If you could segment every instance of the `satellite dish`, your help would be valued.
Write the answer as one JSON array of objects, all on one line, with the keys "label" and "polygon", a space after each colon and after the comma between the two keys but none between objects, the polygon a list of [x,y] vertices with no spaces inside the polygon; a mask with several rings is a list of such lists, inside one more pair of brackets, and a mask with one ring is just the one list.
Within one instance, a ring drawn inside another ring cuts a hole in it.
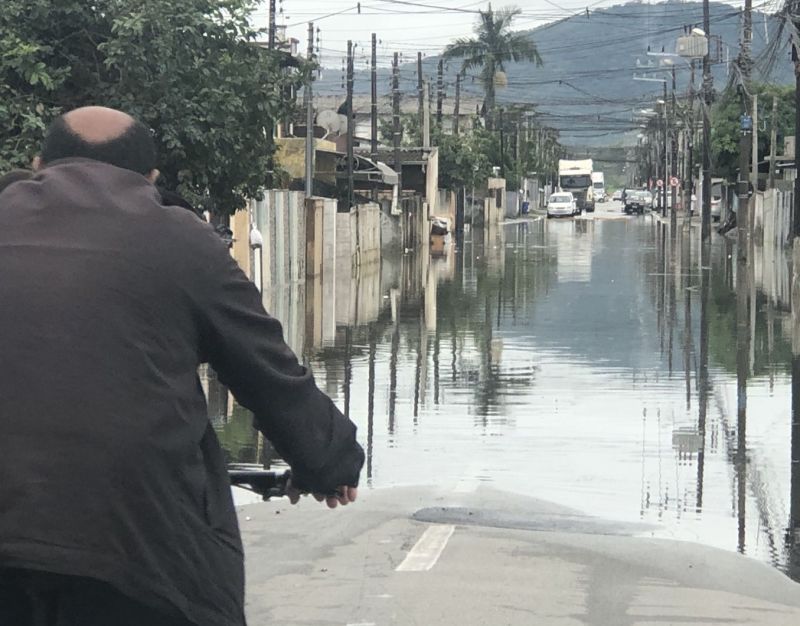
[{"label": "satellite dish", "polygon": [[335,110],[322,110],[317,115],[316,121],[317,125],[325,129],[326,133],[325,136],[341,134],[342,129],[341,120],[344,116],[340,116]]}]

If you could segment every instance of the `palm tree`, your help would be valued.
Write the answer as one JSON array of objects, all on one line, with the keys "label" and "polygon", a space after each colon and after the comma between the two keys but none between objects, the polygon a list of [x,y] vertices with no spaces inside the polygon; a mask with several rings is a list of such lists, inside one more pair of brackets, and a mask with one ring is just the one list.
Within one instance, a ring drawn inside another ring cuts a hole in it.
[{"label": "palm tree", "polygon": [[511,23],[522,11],[518,8],[508,8],[493,12],[490,4],[487,11],[479,11],[479,21],[475,28],[475,39],[460,38],[446,48],[443,55],[445,59],[463,59],[461,72],[480,67],[480,80],[485,92],[485,105],[488,125],[490,124],[495,105],[495,86],[499,77],[498,72],[503,71],[505,63],[512,62],[528,61],[540,66],[542,62],[535,43],[526,34],[510,31]]}]

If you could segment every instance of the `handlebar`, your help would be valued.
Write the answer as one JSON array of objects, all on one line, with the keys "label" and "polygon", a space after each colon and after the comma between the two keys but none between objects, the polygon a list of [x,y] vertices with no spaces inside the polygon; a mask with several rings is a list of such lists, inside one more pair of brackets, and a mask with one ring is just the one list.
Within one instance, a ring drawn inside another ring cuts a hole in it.
[{"label": "handlebar", "polygon": [[228,472],[231,485],[247,489],[261,496],[266,500],[276,497],[282,497],[287,495],[288,484],[291,477],[290,470],[279,471],[267,470],[259,466],[245,465],[229,465]]}]

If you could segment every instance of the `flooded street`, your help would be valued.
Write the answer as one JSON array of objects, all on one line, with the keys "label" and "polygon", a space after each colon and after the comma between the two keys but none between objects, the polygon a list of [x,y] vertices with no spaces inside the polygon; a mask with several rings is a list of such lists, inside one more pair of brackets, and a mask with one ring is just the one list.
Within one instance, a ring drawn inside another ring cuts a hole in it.
[{"label": "flooded street", "polygon": [[[800,579],[800,557],[790,549],[791,475],[791,320],[789,300],[789,258],[770,251],[757,250],[748,298],[754,313],[737,340],[734,247],[716,235],[707,264],[702,266],[696,229],[673,240],[651,216],[625,218],[607,207],[592,219],[523,221],[506,225],[495,233],[475,229],[439,254],[397,254],[354,278],[337,276],[337,298],[344,283],[349,296],[335,305],[335,321],[320,318],[319,304],[291,293],[273,295],[272,313],[282,320],[291,346],[308,360],[322,389],[357,423],[368,457],[362,482],[371,489],[423,485],[460,496],[465,504],[481,484],[548,501],[595,517],[652,525],[648,536],[686,540],[748,554]],[[211,384],[210,412],[232,462],[270,462],[270,448],[251,431],[248,414],[227,404]],[[800,485],[793,485],[796,510]]]}]

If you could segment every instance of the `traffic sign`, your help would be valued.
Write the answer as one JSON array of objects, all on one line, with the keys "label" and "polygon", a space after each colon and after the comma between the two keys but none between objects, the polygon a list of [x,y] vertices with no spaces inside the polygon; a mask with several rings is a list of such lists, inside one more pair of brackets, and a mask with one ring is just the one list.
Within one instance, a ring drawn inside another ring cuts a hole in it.
[{"label": "traffic sign", "polygon": [[679,179],[676,177],[674,176],[670,178],[670,185],[673,187],[678,187],[679,185]]},{"label": "traffic sign", "polygon": [[664,182],[663,179],[658,179],[656,183],[656,184],[658,188],[662,188],[664,186]]}]

